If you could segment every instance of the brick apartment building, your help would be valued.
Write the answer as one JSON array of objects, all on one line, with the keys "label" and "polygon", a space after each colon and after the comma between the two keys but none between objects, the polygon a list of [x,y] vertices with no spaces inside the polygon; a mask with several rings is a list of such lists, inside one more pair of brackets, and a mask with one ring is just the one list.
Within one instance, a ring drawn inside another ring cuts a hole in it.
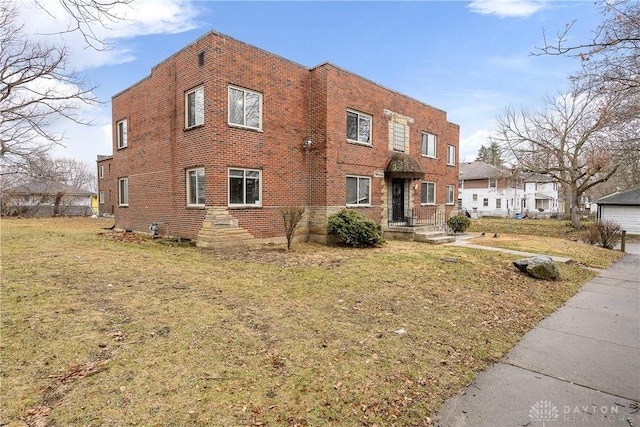
[{"label": "brick apartment building", "polygon": [[117,228],[148,232],[151,222],[159,226],[160,234],[195,239],[202,246],[218,247],[230,244],[284,240],[284,228],[280,210],[284,206],[302,206],[307,211],[298,237],[325,242],[327,217],[345,207],[355,208],[390,232],[411,230],[418,224],[441,225],[456,207],[457,197],[459,127],[447,121],[446,113],[326,62],[311,69],[212,31],[154,67],[150,75],[112,98],[113,155],[98,156],[100,214],[114,214]]}]

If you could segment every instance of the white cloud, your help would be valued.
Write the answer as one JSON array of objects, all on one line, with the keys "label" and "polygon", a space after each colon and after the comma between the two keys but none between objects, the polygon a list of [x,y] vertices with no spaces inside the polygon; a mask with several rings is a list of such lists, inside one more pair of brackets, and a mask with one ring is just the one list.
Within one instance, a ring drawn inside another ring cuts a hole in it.
[{"label": "white cloud", "polygon": [[503,18],[512,17],[528,17],[547,7],[548,4],[548,0],[474,0],[467,6],[471,11],[482,14],[489,15],[493,14]]},{"label": "white cloud", "polygon": [[185,0],[137,0],[129,6],[120,4],[110,11],[120,19],[113,22],[104,18],[102,24],[97,23],[91,24],[89,28],[96,38],[110,44],[112,49],[98,50],[87,47],[87,42],[80,31],[67,31],[77,26],[72,18],[59,2],[47,2],[47,11],[36,5],[35,0],[24,0],[16,3],[21,7],[21,14],[25,32],[33,37],[55,43],[65,44],[70,50],[70,63],[75,71],[79,71],[90,68],[97,68],[106,64],[113,65],[133,61],[135,57],[135,52],[121,45],[122,41],[138,36],[153,34],[174,34],[191,30],[198,27],[198,10],[193,2]]},{"label": "white cloud", "polygon": [[488,129],[480,129],[468,136],[460,138],[460,157],[459,155],[460,162],[469,162],[474,161],[477,156],[479,150],[482,144],[486,146],[490,143],[489,138],[492,133],[492,131]]}]

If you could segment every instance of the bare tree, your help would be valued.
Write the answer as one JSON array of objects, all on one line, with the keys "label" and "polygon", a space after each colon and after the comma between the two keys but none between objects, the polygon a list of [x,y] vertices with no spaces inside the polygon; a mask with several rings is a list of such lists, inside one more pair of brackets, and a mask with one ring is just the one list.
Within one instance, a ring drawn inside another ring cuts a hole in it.
[{"label": "bare tree", "polygon": [[293,206],[287,206],[280,209],[284,224],[285,228],[287,243],[287,250],[291,250],[291,244],[296,230],[299,226],[304,215],[305,211],[303,207]]},{"label": "bare tree", "polygon": [[[64,135],[53,130],[53,123],[62,118],[70,120],[75,124],[84,125],[92,124],[75,113],[83,105],[94,105],[99,102],[93,93],[95,86],[89,85],[72,70],[69,63],[69,53],[65,45],[52,43],[41,38],[28,36],[19,20],[18,8],[12,0],[0,0],[0,164],[6,169],[14,170],[27,163],[29,158],[41,155],[63,141]],[[70,16],[72,24],[62,33],[78,31],[82,34],[89,48],[104,49],[109,46],[95,34],[94,29],[96,25],[105,26],[122,18],[115,12],[119,6],[131,4],[132,0],[58,0],[66,14]],[[46,11],[45,2],[41,0],[34,0],[36,5]]]},{"label": "bare tree", "polygon": [[570,56],[579,59],[582,65],[582,71],[572,78],[579,79],[582,83],[609,90],[621,90],[638,89],[640,85],[640,2],[627,0],[604,0],[601,4],[601,11],[605,19],[595,30],[591,39],[582,43],[573,43],[571,33],[575,20],[566,25],[564,29],[557,34],[555,40],[550,41],[544,33],[544,45],[534,53],[540,54]]},{"label": "bare tree", "polygon": [[571,22],[557,34],[555,40],[551,41],[545,36],[544,45],[534,53],[541,55],[556,55],[573,57],[580,61],[582,66],[579,72],[569,77],[576,86],[612,96],[623,100],[624,108],[618,111],[619,120],[628,120],[627,127],[619,139],[618,150],[625,155],[618,156],[619,166],[616,172],[606,184],[599,184],[590,192],[596,197],[609,194],[619,188],[628,189],[640,186],[640,137],[636,122],[640,116],[640,3],[633,0],[603,0],[600,5],[601,12],[604,18],[600,25],[595,29],[591,38],[583,42],[577,41],[571,34],[575,21]]},{"label": "bare tree", "polygon": [[16,173],[2,175],[2,200],[3,214],[13,211],[26,216],[33,216],[44,206],[52,206],[52,216],[56,216],[66,213],[69,208],[77,204],[80,199],[86,198],[86,194],[95,192],[96,182],[95,172],[86,163],[73,159],[51,159],[45,154],[39,154],[28,157]]},{"label": "bare tree", "polygon": [[[110,48],[109,44],[95,32],[95,26],[108,27],[109,24],[116,23],[124,19],[122,12],[122,6],[128,6],[132,4],[133,0],[58,0],[66,15],[72,19],[71,24],[62,33],[79,32],[83,37],[88,47],[98,50],[104,50]],[[50,14],[49,10],[46,6],[46,1],[42,0],[34,0],[35,4],[44,11]],[[51,15],[54,19],[59,17]]]},{"label": "bare tree", "polygon": [[495,142],[510,156],[513,164],[525,172],[547,174],[561,183],[565,192],[565,206],[569,209],[573,228],[580,228],[579,201],[586,191],[600,183],[605,182],[615,174],[621,164],[620,160],[624,154],[624,143],[628,138],[629,122],[623,113],[627,102],[622,94],[603,94],[596,90],[574,87],[574,91],[567,94],[560,94],[555,98],[546,97],[544,109],[540,111],[518,110],[512,107],[507,108],[497,122],[498,132],[491,139]]}]

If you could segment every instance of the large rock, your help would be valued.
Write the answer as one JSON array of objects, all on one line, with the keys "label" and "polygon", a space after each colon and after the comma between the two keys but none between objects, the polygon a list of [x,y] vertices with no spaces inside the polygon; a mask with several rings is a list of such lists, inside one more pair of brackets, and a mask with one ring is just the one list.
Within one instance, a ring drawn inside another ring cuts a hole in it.
[{"label": "large rock", "polygon": [[542,255],[521,259],[513,261],[513,265],[521,271],[526,273],[535,278],[547,280],[556,280],[559,276],[559,272],[554,262],[551,257]]}]

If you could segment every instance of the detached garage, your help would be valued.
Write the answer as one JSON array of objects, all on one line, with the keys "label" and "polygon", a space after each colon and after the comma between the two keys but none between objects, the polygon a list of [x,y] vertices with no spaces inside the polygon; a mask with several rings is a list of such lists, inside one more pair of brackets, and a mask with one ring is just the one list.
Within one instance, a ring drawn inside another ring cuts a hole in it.
[{"label": "detached garage", "polygon": [[615,193],[600,199],[595,202],[598,206],[597,217],[602,220],[612,220],[620,224],[621,228],[631,234],[640,235],[640,187],[624,192]]}]

